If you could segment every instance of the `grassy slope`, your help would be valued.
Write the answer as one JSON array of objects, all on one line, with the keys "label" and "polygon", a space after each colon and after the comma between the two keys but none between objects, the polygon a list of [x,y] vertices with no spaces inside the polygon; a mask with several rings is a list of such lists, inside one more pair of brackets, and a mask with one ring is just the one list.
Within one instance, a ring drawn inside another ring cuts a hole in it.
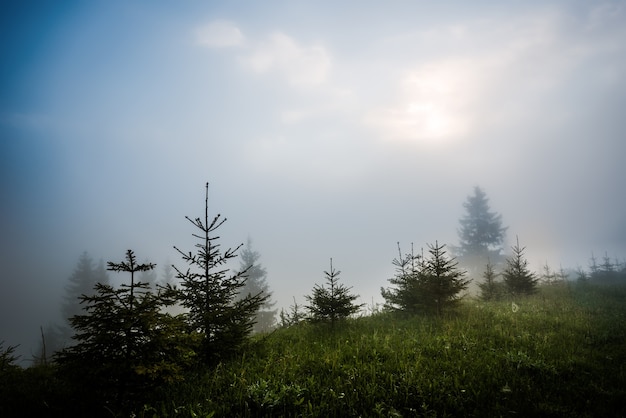
[{"label": "grassy slope", "polygon": [[242,357],[223,364],[215,370],[191,379],[162,395],[165,401],[146,407],[146,415],[213,416],[573,416],[625,416],[626,382],[626,289],[573,288],[553,286],[530,298],[515,300],[520,309],[513,313],[511,302],[486,303],[467,300],[456,313],[443,318],[399,318],[386,314],[351,320],[332,331],[327,327],[305,324],[277,331],[253,344]]}]

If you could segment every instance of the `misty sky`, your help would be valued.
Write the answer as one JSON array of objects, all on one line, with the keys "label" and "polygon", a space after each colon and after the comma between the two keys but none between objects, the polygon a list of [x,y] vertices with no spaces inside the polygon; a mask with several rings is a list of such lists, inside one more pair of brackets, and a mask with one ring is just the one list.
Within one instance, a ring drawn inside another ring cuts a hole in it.
[{"label": "misty sky", "polygon": [[294,295],[301,304],[315,283],[322,283],[331,257],[342,278],[367,304],[380,299],[380,289],[392,275],[396,244],[458,243],[457,229],[464,202],[477,184],[487,192],[492,210],[502,214],[509,244],[518,236],[534,269],[548,262],[554,267],[586,267],[592,251],[621,259],[626,255],[626,15],[625,1],[420,2],[320,1],[207,2],[191,1],[11,2],[0,9],[0,268],[0,339],[27,351],[37,342],[39,327],[58,320],[62,288],[85,250],[96,260],[121,261],[129,248],[151,263],[183,265],[172,246],[193,251],[193,227],[184,217],[203,216],[205,182],[210,182],[210,209],[229,218],[220,231],[222,246],[231,247],[252,238],[279,306],[289,306]]}]

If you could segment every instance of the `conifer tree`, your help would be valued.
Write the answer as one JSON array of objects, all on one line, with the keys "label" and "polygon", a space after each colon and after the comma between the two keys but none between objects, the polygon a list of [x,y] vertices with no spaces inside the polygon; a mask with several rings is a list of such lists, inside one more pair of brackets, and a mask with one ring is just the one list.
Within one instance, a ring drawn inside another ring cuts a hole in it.
[{"label": "conifer tree", "polygon": [[68,279],[68,283],[65,287],[65,294],[61,308],[61,312],[64,318],[68,319],[83,312],[83,307],[80,303],[80,297],[83,295],[91,295],[94,291],[94,286],[98,283],[109,284],[109,279],[104,264],[102,260],[95,266],[92,258],[87,252],[83,252],[79,258],[76,268],[72,274]]},{"label": "conifer tree", "polygon": [[506,261],[507,265],[502,274],[504,279],[505,284],[509,293],[516,296],[519,295],[529,295],[535,293],[537,289],[538,278],[532,273],[528,267],[528,262],[524,256],[525,247],[519,247],[519,240],[516,236],[516,245],[512,247],[513,254]]},{"label": "conifer tree", "polygon": [[427,307],[438,315],[443,313],[444,308],[454,307],[460,299],[459,294],[468,287],[470,280],[464,278],[465,272],[457,268],[458,264],[454,259],[446,256],[445,244],[439,245],[436,240],[435,245],[428,244],[430,256],[425,262],[425,268],[423,269],[421,282],[423,291],[428,295],[427,302]]},{"label": "conifer tree", "polygon": [[350,293],[351,287],[347,287],[342,284],[338,283],[339,279],[340,271],[334,269],[331,258],[329,271],[324,271],[326,278],[327,286],[315,285],[312,291],[312,295],[304,296],[310,304],[306,306],[310,313],[312,320],[318,322],[329,322],[333,327],[340,320],[344,319],[357,312],[365,305],[353,303],[359,297]]},{"label": "conifer tree", "polygon": [[546,262],[542,268],[541,281],[546,284],[549,285],[554,284],[557,280],[557,274],[556,272],[552,270],[547,261]]},{"label": "conifer tree", "polygon": [[464,267],[477,274],[480,267],[484,266],[489,258],[494,265],[499,265],[503,258],[503,244],[507,227],[502,227],[502,215],[491,211],[486,193],[477,185],[474,189],[474,194],[469,196],[463,205],[466,211],[465,215],[459,222],[461,227],[458,231],[460,243],[459,247],[455,247],[455,252],[459,260]]},{"label": "conifer tree", "polygon": [[272,309],[276,303],[270,300],[272,294],[267,283],[267,271],[259,262],[260,254],[252,248],[252,244],[251,239],[248,239],[247,244],[242,250],[240,255],[241,259],[240,269],[247,272],[247,279],[244,286],[239,293],[240,298],[249,295],[261,294],[263,296],[267,296],[267,300],[261,305],[254,318],[255,323],[253,327],[253,332],[266,332],[274,327],[276,320],[276,310]]},{"label": "conifer tree", "polygon": [[488,259],[483,275],[484,281],[478,284],[480,291],[480,298],[484,301],[491,301],[498,300],[502,296],[503,290],[503,284],[496,280],[498,275],[495,271],[492,263]]},{"label": "conifer tree", "polygon": [[287,327],[292,325],[296,325],[306,319],[306,314],[302,310],[300,305],[299,305],[294,296],[294,304],[289,306],[289,312],[285,312],[284,307],[280,313],[280,325],[283,327]]},{"label": "conifer tree", "polygon": [[130,284],[123,284],[118,289],[106,284],[96,283],[94,296],[81,296],[81,303],[85,303],[85,314],[70,317],[70,322],[76,333],[73,337],[77,343],[57,354],[57,360],[64,374],[74,385],[80,396],[79,401],[113,405],[117,408],[125,409],[135,402],[144,400],[156,386],[182,378],[181,370],[193,355],[192,346],[184,332],[184,323],[181,318],[162,312],[162,308],[174,302],[172,288],[162,288],[155,295],[147,283],[135,281],[135,273],[154,269],[154,263],[138,264],[132,250],[127,250],[125,262],[107,264],[110,271],[130,273]]},{"label": "conifer tree", "polygon": [[470,280],[464,278],[465,272],[458,269],[455,259],[446,257],[445,245],[439,245],[437,241],[434,245],[428,244],[430,257],[426,258],[409,254],[393,261],[398,271],[397,275],[389,281],[397,287],[390,289],[382,289],[382,295],[386,299],[387,305],[393,309],[411,313],[434,313],[440,316],[445,309],[454,307],[460,298],[459,294],[467,288]]},{"label": "conifer tree", "polygon": [[413,243],[411,246],[411,253],[407,253],[403,257],[399,242],[397,242],[399,258],[395,258],[391,261],[396,270],[396,275],[388,280],[394,287],[385,289],[381,287],[381,293],[385,301],[385,308],[394,311],[399,311],[414,314],[422,311],[425,303],[425,297],[424,293],[420,291],[420,275],[424,267],[423,259],[423,255],[415,255],[413,249]]},{"label": "conifer tree", "polygon": [[238,294],[245,285],[247,270],[231,273],[226,263],[237,256],[237,252],[243,244],[233,249],[229,248],[222,252],[217,241],[219,237],[213,234],[227,220],[218,213],[211,221],[209,217],[208,192],[209,183],[206,183],[204,218],[185,218],[202,232],[192,235],[201,241],[196,244],[196,253],[182,251],[174,246],[188,266],[187,270],[183,270],[173,266],[182,284],[177,297],[182,306],[188,309],[187,317],[191,332],[200,336],[201,342],[200,352],[202,360],[208,364],[214,364],[230,354],[237,351],[250,333],[254,323],[254,317],[260,306],[268,300],[268,295],[256,294],[238,298]]},{"label": "conifer tree", "polygon": [[69,318],[84,313],[84,305],[80,304],[82,295],[92,295],[94,292],[94,287],[97,283],[108,284],[109,278],[103,261],[101,259],[96,265],[91,256],[85,251],[80,256],[76,267],[64,288],[65,292],[60,308],[63,321],[62,323],[50,323],[42,330],[41,339],[34,358],[35,364],[45,364],[49,359],[55,353],[68,346],[72,343],[72,337],[73,333],[70,325]]}]

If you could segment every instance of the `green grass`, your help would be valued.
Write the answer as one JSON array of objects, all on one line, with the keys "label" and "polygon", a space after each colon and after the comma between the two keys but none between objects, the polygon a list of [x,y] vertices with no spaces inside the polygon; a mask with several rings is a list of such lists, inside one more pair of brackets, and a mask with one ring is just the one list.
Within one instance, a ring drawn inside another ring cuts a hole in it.
[{"label": "green grass", "polygon": [[[149,399],[138,399],[133,415],[137,417],[246,417],[269,416],[314,417],[474,416],[481,417],[515,416],[594,417],[626,416],[626,287],[563,286],[542,287],[533,297],[489,303],[466,299],[455,312],[442,317],[401,317],[386,313],[345,321],[335,328],[305,323],[254,338],[241,356],[222,363],[215,369],[193,372],[183,381],[161,389]],[[31,368],[20,372],[12,368],[0,382],[0,401],[13,401],[14,407],[4,411],[19,411],[23,417],[36,409],[36,416],[80,416],[84,411],[71,411],[72,394],[55,380],[53,370]],[[130,416],[102,409],[90,411],[89,416]],[[512,301],[520,308],[513,312]]]},{"label": "green grass", "polygon": [[626,289],[576,288],[562,287],[542,288],[540,294],[514,301],[520,309],[513,313],[511,301],[486,303],[468,300],[454,313],[442,318],[400,318],[386,313],[347,321],[334,330],[322,325],[303,324],[258,337],[240,358],[222,364],[217,369],[197,376],[162,394],[167,400],[145,408],[145,416],[438,416],[624,416],[626,393]]}]

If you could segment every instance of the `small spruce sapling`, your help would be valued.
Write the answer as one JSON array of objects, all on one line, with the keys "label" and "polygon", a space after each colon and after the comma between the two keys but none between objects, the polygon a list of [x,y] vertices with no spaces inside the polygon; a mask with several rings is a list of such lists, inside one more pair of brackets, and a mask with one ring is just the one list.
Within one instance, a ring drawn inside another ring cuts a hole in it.
[{"label": "small spruce sapling", "polygon": [[513,255],[506,260],[507,265],[502,274],[508,291],[514,296],[525,295],[529,295],[535,293],[537,290],[538,279],[535,275],[528,267],[528,262],[525,257],[524,254],[525,247],[520,247],[518,237],[516,237],[516,245],[512,247]]},{"label": "small spruce sapling", "polygon": [[324,271],[326,278],[327,286],[315,285],[312,291],[312,295],[304,296],[310,304],[305,307],[309,310],[312,321],[329,322],[332,327],[340,320],[344,319],[357,312],[365,305],[353,303],[359,297],[350,293],[351,287],[347,287],[342,284],[338,283],[340,271],[334,269],[331,258],[329,271]]},{"label": "small spruce sapling", "polygon": [[478,284],[480,291],[480,298],[484,301],[495,301],[500,299],[502,295],[503,291],[503,283],[496,281],[498,275],[499,274],[495,272],[493,264],[489,260],[485,266],[485,270],[483,274],[484,281]]}]

